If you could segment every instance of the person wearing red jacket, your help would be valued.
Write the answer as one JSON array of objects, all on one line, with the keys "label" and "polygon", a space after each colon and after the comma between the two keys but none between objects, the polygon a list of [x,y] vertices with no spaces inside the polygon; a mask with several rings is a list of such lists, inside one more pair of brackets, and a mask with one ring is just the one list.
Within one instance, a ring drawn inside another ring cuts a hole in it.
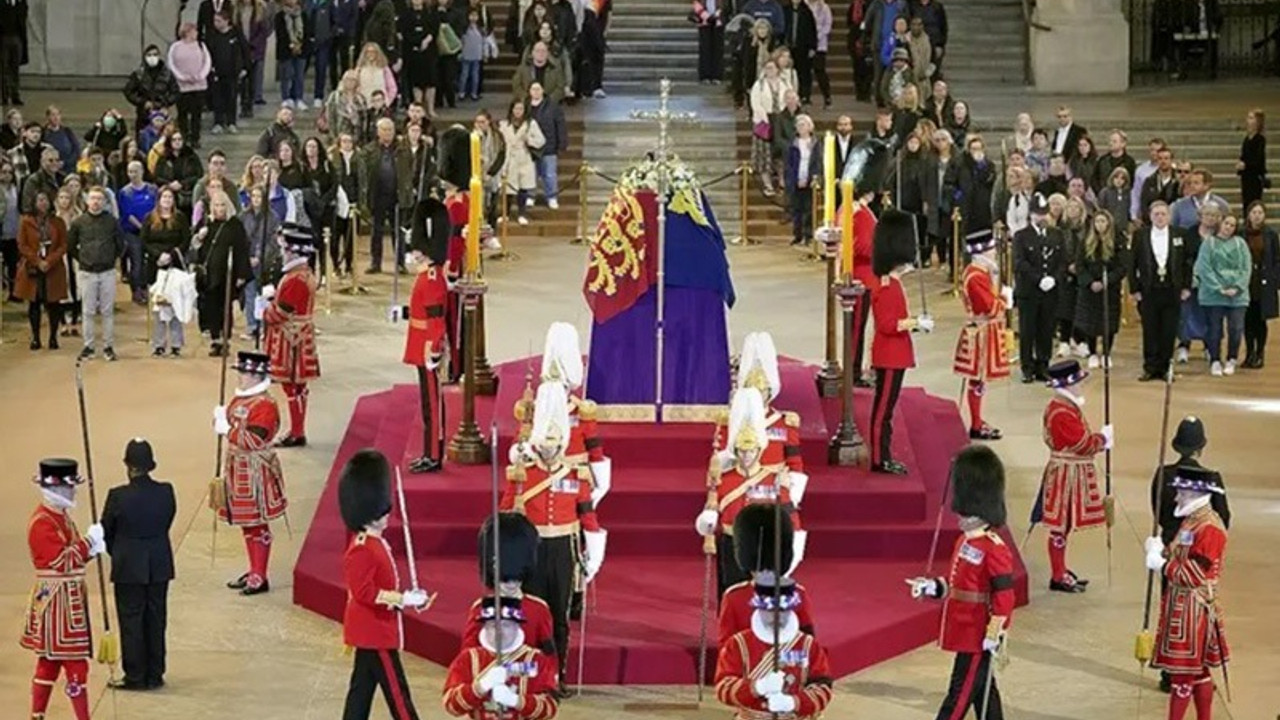
[{"label": "person wearing red jacket", "polygon": [[33,718],[43,718],[49,704],[54,685],[61,673],[66,675],[65,691],[77,720],[90,720],[87,683],[88,660],[92,655],[92,638],[88,610],[88,592],[84,577],[89,560],[106,550],[103,526],[91,525],[84,536],[80,535],[69,513],[75,504],[76,487],[85,480],[78,473],[76,460],[55,458],[41,461],[35,481],[44,497],[28,522],[27,539],[36,579],[26,611],[20,646],[37,654],[37,659],[31,687],[31,713]]},{"label": "person wearing red jacket", "polygon": [[[927,597],[944,600],[939,646],[955,655],[948,692],[937,715],[938,720],[961,720],[972,706],[976,716],[988,720],[1003,720],[1001,696],[994,677],[990,677],[992,660],[1003,651],[1015,604],[1012,551],[996,532],[1006,521],[1004,468],[998,456],[987,446],[973,445],[961,451],[952,464],[950,480],[952,488],[951,508],[960,518],[961,537],[957,538],[948,578],[917,577],[906,580],[915,598]],[[989,685],[989,707],[983,706]]]},{"label": "person wearing red jacket", "polygon": [[750,578],[749,571],[740,565],[734,552],[736,519],[744,509],[759,503],[782,503],[794,530],[792,553],[793,561],[786,569],[789,574],[803,558],[808,533],[801,529],[800,516],[791,495],[790,473],[786,465],[766,466],[760,462],[765,446],[766,431],[764,405],[759,393],[751,386],[734,392],[729,421],[728,444],[733,449],[730,453],[721,452],[711,459],[710,471],[716,476],[707,497],[707,504],[695,520],[695,530],[704,537],[716,536],[718,563],[718,596],[722,596],[731,587]]},{"label": "person wearing red jacket", "polygon": [[393,720],[417,720],[418,716],[412,700],[399,655],[404,638],[402,613],[407,609],[422,611],[429,607],[434,597],[420,588],[403,589],[390,545],[383,536],[392,507],[389,462],[378,450],[367,449],[356,452],[342,469],[338,485],[339,507],[343,522],[352,535],[342,561],[343,578],[348,592],[343,618],[344,643],[354,650],[354,663],[344,707],[343,720],[369,720],[374,690],[380,688]]},{"label": "person wearing red jacket", "polygon": [[1083,593],[1089,582],[1079,577],[1066,566],[1067,537],[1072,531],[1102,526],[1107,522],[1106,499],[1099,485],[1094,456],[1113,445],[1113,426],[1105,425],[1098,434],[1093,432],[1083,411],[1084,399],[1078,387],[1088,376],[1076,360],[1065,360],[1050,366],[1048,386],[1056,390],[1043,415],[1043,438],[1051,453],[1043,474],[1039,505],[1042,509],[1041,521],[1049,532],[1048,549],[1052,571],[1049,590],[1068,593]]},{"label": "person wearing red jacket", "polygon": [[855,300],[852,339],[852,353],[854,388],[869,388],[873,385],[864,376],[864,354],[867,336],[866,331],[868,319],[871,315],[871,291],[878,283],[879,278],[872,268],[873,246],[878,224],[877,219],[869,204],[875,199],[876,192],[865,192],[855,202],[853,220],[854,235],[853,256],[853,279],[863,284],[867,291]]},{"label": "person wearing red jacket", "polygon": [[214,411],[214,431],[227,437],[227,446],[222,482],[218,492],[210,496],[210,503],[220,519],[242,529],[250,570],[227,583],[227,587],[247,596],[268,592],[270,588],[267,576],[272,539],[269,523],[284,516],[287,509],[283,472],[274,448],[281,423],[279,406],[270,393],[270,358],[266,354],[241,351],[234,367],[239,373],[239,386],[230,405],[216,407]]},{"label": "person wearing red jacket", "polygon": [[1182,466],[1168,484],[1175,492],[1175,515],[1183,520],[1174,540],[1167,546],[1158,534],[1145,540],[1146,564],[1149,570],[1161,573],[1168,583],[1162,598],[1161,612],[1151,666],[1169,672],[1171,687],[1168,720],[1182,720],[1193,701],[1198,720],[1211,720],[1214,691],[1210,668],[1223,667],[1229,662],[1230,652],[1224,635],[1223,612],[1219,602],[1219,585],[1227,540],[1225,523],[1212,506],[1211,499],[1225,494],[1220,474],[1206,468]]},{"label": "person wearing red jacket", "polygon": [[279,241],[284,255],[283,276],[277,287],[267,286],[261,295],[268,301],[262,315],[265,326],[265,349],[271,360],[271,378],[281,384],[288,401],[290,424],[288,435],[278,443],[282,447],[301,447],[306,445],[306,418],[310,381],[320,376],[320,366],[316,347],[313,314],[315,304],[317,280],[308,263],[316,251],[311,231],[288,222],[281,230]]},{"label": "person wearing red jacket", "polygon": [[[715,679],[717,699],[734,709],[737,720],[749,720],[769,716],[798,719],[819,718],[832,698],[832,680],[826,651],[805,628],[798,612],[804,601],[794,580],[784,575],[777,582],[778,569],[792,565],[793,530],[784,509],[771,503],[751,506],[739,514],[734,524],[735,543],[740,550],[738,559],[756,579],[751,600],[752,612],[746,626],[720,642]],[[775,556],[775,543],[782,553]]]},{"label": "person wearing red jacket", "polygon": [[875,472],[904,476],[907,472],[906,466],[891,456],[892,422],[906,370],[916,366],[911,331],[931,332],[935,323],[929,315],[910,316],[906,293],[901,277],[913,269],[917,254],[915,232],[911,215],[889,207],[882,214],[876,228],[872,269],[876,277],[869,289],[874,332],[872,343],[871,365],[875,373],[876,385],[870,422],[869,443],[871,469]]},{"label": "person wearing red jacket", "polygon": [[971,260],[964,270],[961,295],[969,320],[961,329],[954,354],[953,371],[967,380],[967,398],[970,415],[970,440],[998,440],[1003,436],[998,429],[983,421],[982,402],[989,380],[1006,378],[1010,373],[1004,312],[1012,303],[1012,289],[1007,285],[997,290],[999,266],[996,256],[996,240],[994,235],[985,235],[967,244]]},{"label": "person wearing red jacket", "polygon": [[[758,390],[764,402],[767,443],[759,460],[762,465],[773,467],[785,465],[790,472],[793,498],[798,506],[808,479],[805,473],[800,436],[800,419],[797,413],[775,409],[773,402],[782,392],[775,345],[769,332],[750,332],[744,340],[737,373],[737,389],[748,387]],[[717,419],[715,449],[722,452],[727,446],[728,413]]]},{"label": "person wearing red jacket", "polygon": [[[760,560],[761,546],[750,541],[760,535],[752,529],[765,523],[772,527],[776,510],[773,503],[752,505],[743,509],[734,520],[733,556],[739,567],[749,574],[749,579],[728,588],[721,596],[718,620],[717,647],[724,647],[734,634],[750,628],[752,616],[757,607],[757,588],[771,588],[775,582],[775,569],[771,566],[772,544],[764,549],[770,562]],[[808,592],[804,586],[785,576],[784,581],[793,582],[796,599],[795,612],[801,632],[816,636]],[[784,538],[789,537],[793,540],[784,547],[782,561],[784,569],[792,567],[794,558],[794,529],[790,515],[784,513],[782,518]]]},{"label": "person wearing red jacket", "polygon": [[526,620],[522,611],[524,599],[502,596],[497,603],[492,595],[482,599],[480,613],[484,623],[476,646],[464,648],[449,666],[443,692],[443,707],[450,715],[478,720],[549,720],[557,715],[558,707],[554,694],[556,687],[556,662],[554,656],[529,646],[523,630]]},{"label": "person wearing red jacket", "polygon": [[537,456],[532,460],[520,459],[509,466],[507,472],[508,481],[500,499],[500,511],[522,513],[535,526],[542,539],[536,567],[524,585],[525,591],[544,600],[551,609],[562,687],[568,662],[570,604],[574,591],[591,582],[602,567],[607,543],[607,531],[601,527],[592,500],[592,480],[589,468],[569,464],[564,458],[570,434],[568,402],[562,387],[554,383],[544,383],[538,387],[529,442]]},{"label": "person wearing red jacket", "polygon": [[423,429],[423,455],[409,463],[410,473],[432,473],[442,470],[445,450],[445,408],[439,376],[446,352],[446,320],[449,292],[446,274],[446,249],[450,230],[447,212],[443,205],[432,198],[419,203],[413,222],[409,260],[416,275],[408,306],[392,309],[393,319],[407,319],[408,325],[403,363],[416,367]]},{"label": "person wearing red jacket", "polygon": [[[552,615],[546,602],[537,597],[523,594],[522,586],[535,568],[539,539],[538,530],[526,516],[511,512],[498,515],[501,578],[498,584],[498,594],[503,597],[520,599],[525,620],[523,629],[526,644],[549,655],[556,655],[554,640]],[[481,581],[493,596],[494,580],[493,518],[488,518],[480,531],[478,542]],[[479,598],[469,607],[461,642],[461,649],[478,647],[480,634],[485,622],[483,610],[484,598]]]}]

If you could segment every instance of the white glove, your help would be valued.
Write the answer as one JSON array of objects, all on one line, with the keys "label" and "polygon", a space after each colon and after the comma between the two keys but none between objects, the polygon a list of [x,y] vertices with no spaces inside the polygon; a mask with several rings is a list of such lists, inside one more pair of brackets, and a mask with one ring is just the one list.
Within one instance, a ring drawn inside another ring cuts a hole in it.
[{"label": "white glove", "polygon": [[779,693],[767,695],[767,708],[769,712],[781,714],[793,713],[797,706],[796,699],[791,695]]},{"label": "white glove", "polygon": [[521,701],[519,695],[514,689],[504,684],[496,687],[492,690],[490,694],[494,702],[504,708],[515,708],[519,706]]},{"label": "white glove", "polygon": [[593,508],[598,509],[600,503],[604,496],[608,494],[611,487],[612,469],[612,458],[606,457],[601,460],[589,463],[593,478],[593,485],[591,496]]},{"label": "white glove", "polygon": [[718,511],[711,509],[704,509],[697,517],[695,523],[695,527],[697,531],[701,536],[706,537],[714,535],[718,521]]},{"label": "white glove", "polygon": [[1108,424],[1101,427],[1101,434],[1105,437],[1104,449],[1111,450],[1114,445],[1114,425]]},{"label": "white glove", "polygon": [[260,295],[263,298],[269,300],[274,298],[276,294],[276,289],[274,285],[267,285],[261,290]]},{"label": "white glove", "polygon": [[90,525],[86,532],[85,537],[89,542],[89,554],[92,557],[105,552],[106,548],[104,536],[104,528],[100,523]]},{"label": "white glove", "polygon": [[927,333],[932,332],[935,326],[935,322],[931,316],[926,314],[924,314],[917,317],[917,325],[920,331]]},{"label": "white glove", "polygon": [[1149,570],[1158,572],[1162,569],[1166,561],[1161,550],[1153,553],[1148,551],[1145,561],[1146,566]]},{"label": "white glove", "polygon": [[1162,554],[1165,548],[1162,538],[1157,536],[1153,536],[1147,538],[1144,542],[1144,550],[1148,555],[1155,554]]},{"label": "white glove", "polygon": [[790,484],[790,498],[795,508],[799,509],[805,494],[809,480],[809,475],[803,472],[791,471],[787,474]]},{"label": "white glove", "polygon": [[1007,308],[1014,308],[1013,288],[1009,286],[1006,286],[1001,289],[1001,296]]},{"label": "white glove", "polygon": [[787,577],[792,575],[803,559],[807,542],[807,530],[795,530],[793,537],[793,559],[791,565],[786,572]]},{"label": "white glove", "polygon": [[941,594],[939,585],[936,579],[923,577],[908,578],[904,581],[911,587],[912,598],[917,599],[924,597],[936,598]]},{"label": "white glove", "polygon": [[755,694],[761,697],[768,697],[782,692],[785,680],[785,674],[779,671],[770,671],[753,682],[753,689]]},{"label": "white glove", "polygon": [[213,424],[216,435],[226,435],[231,428],[227,415],[225,406],[218,405],[213,409]]},{"label": "white glove", "polygon": [[1044,292],[1050,292],[1056,285],[1056,279],[1051,276],[1044,276],[1039,283],[1039,288]]},{"label": "white glove", "polygon": [[411,589],[403,593],[401,605],[405,608],[421,608],[425,606],[429,599],[429,595],[426,590],[420,589]]},{"label": "white glove", "polygon": [[983,640],[982,647],[984,652],[993,653],[997,652],[1001,645],[1001,639],[985,638]]},{"label": "white glove", "polygon": [[481,694],[489,694],[499,687],[505,687],[508,676],[508,670],[503,666],[499,666],[495,665],[483,673],[476,682],[481,691]]},{"label": "white glove", "polygon": [[607,530],[589,531],[583,533],[585,541],[586,557],[584,570],[585,576],[584,581],[589,584],[601,568],[604,560],[607,541]]},{"label": "white glove", "polygon": [[261,321],[264,316],[266,308],[270,305],[270,298],[261,295],[254,299],[253,315],[255,319]]}]

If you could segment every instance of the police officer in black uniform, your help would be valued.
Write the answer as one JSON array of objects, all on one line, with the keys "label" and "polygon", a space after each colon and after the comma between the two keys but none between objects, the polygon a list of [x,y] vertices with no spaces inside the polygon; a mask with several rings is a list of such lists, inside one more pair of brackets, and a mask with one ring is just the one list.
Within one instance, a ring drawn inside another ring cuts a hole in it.
[{"label": "police officer in black uniform", "polygon": [[1013,245],[1015,302],[1019,310],[1020,358],[1024,383],[1048,380],[1047,367],[1052,358],[1052,345],[1060,283],[1069,260],[1066,256],[1064,237],[1060,230],[1048,224],[1048,202],[1041,193],[1035,193],[1030,202],[1031,224],[1014,234]]}]

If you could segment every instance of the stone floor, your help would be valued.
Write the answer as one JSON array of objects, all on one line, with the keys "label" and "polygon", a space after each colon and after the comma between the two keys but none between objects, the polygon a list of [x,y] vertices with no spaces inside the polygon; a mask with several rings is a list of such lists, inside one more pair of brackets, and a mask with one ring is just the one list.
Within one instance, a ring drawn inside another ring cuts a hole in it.
[{"label": "stone floor", "polygon": [[[94,667],[90,684],[97,717],[198,719],[246,716],[268,720],[309,720],[339,716],[350,660],[342,655],[339,626],[291,606],[289,572],[356,396],[413,378],[399,360],[404,329],[384,321],[391,281],[382,275],[363,299],[334,295],[330,312],[318,318],[324,378],[313,386],[309,448],[282,452],[291,503],[292,535],[277,527],[271,594],[243,599],[222,588],[223,581],[241,572],[243,547],[224,527],[215,532],[201,499],[215,458],[208,414],[217,397],[217,365],[195,341],[182,361],[146,358],[144,313],[123,305],[117,323],[119,363],[92,362],[85,371],[100,493],[124,478],[118,459],[128,437],[147,436],[157,449],[160,476],[176,483],[180,516],[174,530],[179,576],[172,589],[167,689],[151,694],[105,693],[106,669]],[[1161,388],[1136,383],[1139,338],[1135,326],[1120,335],[1112,401],[1118,440],[1114,461],[1119,513],[1109,557],[1103,532],[1081,535],[1072,545],[1072,566],[1095,581],[1090,593],[1072,598],[1045,592],[1044,533],[1036,533],[1026,553],[1033,580],[1033,603],[1015,618],[1011,642],[1012,662],[1001,681],[1010,719],[1162,718],[1164,699],[1132,658],[1133,636],[1140,626],[1144,579],[1140,541],[1148,533],[1147,488],[1158,446]],[[1173,416],[1196,412],[1206,420],[1210,441],[1206,461],[1222,469],[1231,490],[1235,524],[1222,588],[1234,658],[1232,714],[1239,718],[1268,718],[1280,709],[1276,670],[1280,665],[1280,634],[1272,602],[1280,591],[1275,555],[1280,498],[1272,473],[1280,411],[1280,350],[1274,350],[1272,368],[1213,380],[1202,360],[1185,368],[1174,390]],[[0,492],[0,624],[17,634],[31,578],[24,544],[26,517],[38,499],[27,480],[41,456],[81,455],[71,350],[29,352],[16,308],[9,305],[0,348],[0,456],[12,483]],[[489,356],[496,361],[535,352],[548,322],[567,319],[585,332],[590,320],[580,296],[583,249],[551,238],[526,241],[519,262],[490,264]],[[739,303],[730,316],[735,342],[752,329],[770,330],[784,354],[818,360],[822,351],[822,270],[778,246],[730,249]],[[932,717],[946,686],[950,657],[926,647],[840,682],[828,717],[921,720]],[[1039,414],[1049,393],[1040,387],[1007,383],[991,389],[988,417],[1007,432],[997,447],[1010,470],[1010,524],[1021,537],[1046,455],[1040,439]],[[1135,113],[1237,117],[1244,107],[1218,101],[1223,96],[1273,100],[1277,89],[1272,83],[1074,101],[1078,116],[1112,117]],[[699,710],[657,710],[647,704],[692,702],[692,687],[588,688],[583,698],[563,703],[565,719],[730,717],[712,698]],[[936,333],[918,338],[919,364],[907,381],[952,398],[959,387],[948,366],[961,311],[936,271],[927,272],[929,308],[939,320]],[[14,645],[0,657],[0,705],[23,717],[32,660]],[[423,717],[438,717],[443,668],[409,657],[406,670]],[[87,117],[114,99],[89,93],[57,97],[72,116]],[[992,98],[1010,116],[1019,103],[1034,104],[1039,115],[1058,98]],[[1101,424],[1102,380],[1097,373],[1088,387],[1090,417]],[[56,694],[49,720],[71,717],[61,693]],[[28,99],[34,109],[55,98],[33,92]],[[96,627],[101,606],[95,589],[92,600]]]}]

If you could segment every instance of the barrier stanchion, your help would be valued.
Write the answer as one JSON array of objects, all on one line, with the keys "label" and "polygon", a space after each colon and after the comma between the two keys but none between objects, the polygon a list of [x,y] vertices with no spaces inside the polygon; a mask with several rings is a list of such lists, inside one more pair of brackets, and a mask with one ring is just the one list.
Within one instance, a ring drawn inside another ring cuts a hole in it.
[{"label": "barrier stanchion", "polygon": [[[333,292],[334,270],[332,262],[325,262],[323,257],[319,259],[323,262],[325,269],[324,275],[325,281],[325,315],[332,315],[332,298]],[[326,252],[331,250],[333,240],[331,227],[325,227],[322,232],[324,240],[324,247],[321,252]],[[330,260],[333,256],[330,251]]]},{"label": "barrier stanchion", "polygon": [[579,166],[578,177],[579,190],[578,201],[578,212],[577,235],[571,240],[571,244],[582,244],[586,242],[587,236],[588,194],[588,177],[591,171],[590,167],[585,161]]},{"label": "barrier stanchion", "polygon": [[736,172],[739,176],[740,235],[730,240],[731,245],[750,245],[759,242],[752,239],[749,234],[748,198],[750,190],[750,177],[752,171],[749,163],[744,161],[739,166]]},{"label": "barrier stanchion", "polygon": [[960,285],[962,269],[961,264],[962,257],[961,246],[961,232],[962,216],[959,208],[954,208],[951,216],[952,224],[952,245],[950,258],[951,278],[951,288],[949,292],[953,295],[958,297],[960,293]]}]

